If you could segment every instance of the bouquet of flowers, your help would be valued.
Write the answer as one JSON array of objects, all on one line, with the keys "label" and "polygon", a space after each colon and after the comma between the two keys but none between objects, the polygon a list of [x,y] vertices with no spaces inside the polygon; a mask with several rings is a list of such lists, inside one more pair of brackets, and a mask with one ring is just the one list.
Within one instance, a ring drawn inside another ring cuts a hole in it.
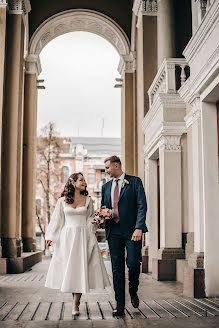
[{"label": "bouquet of flowers", "polygon": [[95,217],[98,221],[98,224],[99,228],[104,228],[105,219],[106,220],[108,220],[112,218],[112,210],[107,208],[106,206],[102,206],[102,207],[96,210],[95,213]]}]

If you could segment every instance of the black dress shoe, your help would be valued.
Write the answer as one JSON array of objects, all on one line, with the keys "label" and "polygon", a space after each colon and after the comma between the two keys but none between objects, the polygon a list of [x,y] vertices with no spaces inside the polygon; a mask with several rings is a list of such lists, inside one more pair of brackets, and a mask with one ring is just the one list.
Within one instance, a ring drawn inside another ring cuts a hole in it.
[{"label": "black dress shoe", "polygon": [[117,306],[117,307],[112,313],[113,317],[121,316],[125,315],[124,308],[123,306]]},{"label": "black dress shoe", "polygon": [[134,308],[138,308],[139,304],[139,299],[137,293],[134,294],[129,296],[131,296],[131,303]]}]

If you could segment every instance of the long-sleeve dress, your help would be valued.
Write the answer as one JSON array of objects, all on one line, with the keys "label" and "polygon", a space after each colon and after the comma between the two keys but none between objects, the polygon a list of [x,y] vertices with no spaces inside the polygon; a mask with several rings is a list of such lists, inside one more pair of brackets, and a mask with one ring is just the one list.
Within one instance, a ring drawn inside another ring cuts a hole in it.
[{"label": "long-sleeve dress", "polygon": [[74,208],[65,203],[64,197],[59,198],[46,232],[45,239],[53,241],[54,252],[51,260],[46,279],[45,286],[54,289],[59,289],[63,292],[80,293],[86,293],[93,289],[103,289],[110,285],[106,270],[100,251],[95,234],[97,228],[96,224],[91,224],[91,219],[94,215],[93,203],[90,197],[86,195],[86,202],[85,206]]}]

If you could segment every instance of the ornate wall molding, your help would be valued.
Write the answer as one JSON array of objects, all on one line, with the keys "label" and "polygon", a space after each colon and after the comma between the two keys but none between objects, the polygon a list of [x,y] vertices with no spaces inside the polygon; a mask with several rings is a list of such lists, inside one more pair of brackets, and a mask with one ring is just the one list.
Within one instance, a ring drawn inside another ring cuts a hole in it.
[{"label": "ornate wall molding", "polygon": [[124,74],[125,73],[133,73],[136,69],[136,54],[135,52],[131,52],[130,55],[122,56],[119,63],[118,70],[118,71],[122,77]]},{"label": "ornate wall molding", "polygon": [[8,3],[7,5],[7,0],[0,0],[0,8],[4,8],[7,7]]},{"label": "ornate wall molding", "polygon": [[219,8],[219,1],[217,0],[213,0],[206,14],[196,32],[192,37],[183,52],[183,54],[190,65],[190,62],[195,54],[199,53],[200,49],[204,46],[205,41],[209,36],[214,28],[216,23],[219,19],[219,14],[218,16]]},{"label": "ornate wall molding", "polygon": [[[31,11],[31,7],[30,2],[29,0],[8,0],[8,4],[9,14],[22,14],[22,13],[26,14],[30,12]],[[0,0],[2,1],[4,0]]]},{"label": "ornate wall molding", "polygon": [[108,17],[102,14],[98,13],[94,11],[86,10],[67,10],[69,11],[62,12],[49,18],[42,24],[38,28],[33,35],[30,41],[29,52],[31,54],[39,55],[42,50],[50,41],[59,36],[68,32],[80,31],[84,31],[93,33],[103,37],[113,45],[119,53],[121,57],[129,55],[130,51],[130,46],[129,41],[126,35],[123,31],[118,24]]},{"label": "ornate wall molding", "polygon": [[201,119],[201,105],[200,98],[198,97],[194,99],[192,103],[192,108],[190,112],[185,116],[184,121],[185,119],[187,129],[192,125],[199,119]]},{"label": "ornate wall molding", "polygon": [[181,146],[180,144],[181,136],[175,136],[171,135],[169,136],[162,136],[159,141],[159,148],[161,151],[176,152],[181,152]]},{"label": "ornate wall molding", "polygon": [[40,59],[38,55],[28,55],[25,60],[25,70],[26,74],[36,74],[37,77],[41,72],[41,68]]}]

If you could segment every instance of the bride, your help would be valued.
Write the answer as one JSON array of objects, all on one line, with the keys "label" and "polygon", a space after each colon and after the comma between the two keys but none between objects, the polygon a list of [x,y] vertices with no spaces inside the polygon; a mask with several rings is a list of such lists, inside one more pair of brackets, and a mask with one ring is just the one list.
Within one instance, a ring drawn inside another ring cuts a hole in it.
[{"label": "bride", "polygon": [[82,173],[74,173],[68,179],[63,192],[58,200],[50,222],[47,228],[45,238],[48,246],[54,245],[54,253],[51,260],[46,279],[45,286],[54,289],[59,289],[63,292],[68,292],[73,294],[73,306],[72,315],[79,315],[79,308],[81,295],[88,292],[92,289],[104,288],[110,285],[108,277],[100,251],[95,234],[97,227],[96,219],[94,217],[94,211],[92,199],[88,195],[86,182]]}]

